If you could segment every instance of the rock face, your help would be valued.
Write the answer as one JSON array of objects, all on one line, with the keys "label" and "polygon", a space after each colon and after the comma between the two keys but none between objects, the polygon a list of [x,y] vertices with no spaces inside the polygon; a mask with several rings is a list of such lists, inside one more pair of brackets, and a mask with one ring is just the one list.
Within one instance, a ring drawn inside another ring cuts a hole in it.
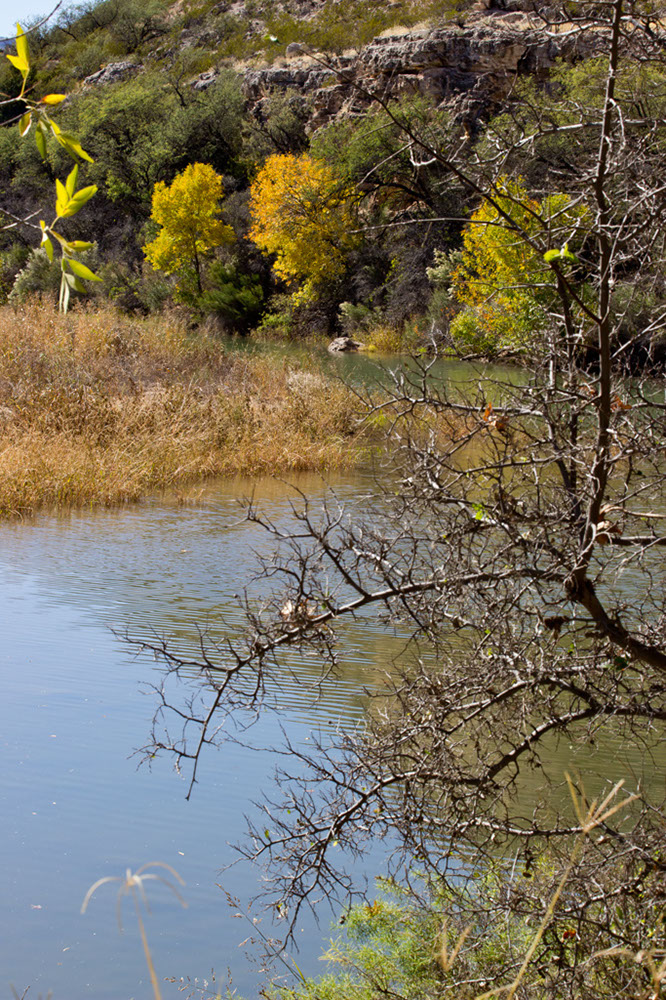
[{"label": "rock face", "polygon": [[357,112],[372,102],[371,94],[389,98],[405,94],[425,94],[437,103],[448,103],[451,99],[465,94],[468,110],[501,102],[509,92],[518,75],[544,76],[558,58],[574,59],[592,53],[599,36],[585,38],[564,34],[560,36],[549,34],[536,21],[516,12],[502,15],[480,15],[465,24],[418,30],[379,37],[357,53],[332,58],[294,55],[286,65],[244,72],[244,92],[250,103],[258,102],[273,91],[290,89],[309,96],[313,104],[312,128],[316,128],[341,112]]},{"label": "rock face", "polygon": [[87,77],[83,81],[83,85],[88,86],[101,85],[115,83],[126,78],[131,75],[140,71],[143,67],[139,64],[128,61],[119,61],[121,62],[110,63],[95,73]]}]

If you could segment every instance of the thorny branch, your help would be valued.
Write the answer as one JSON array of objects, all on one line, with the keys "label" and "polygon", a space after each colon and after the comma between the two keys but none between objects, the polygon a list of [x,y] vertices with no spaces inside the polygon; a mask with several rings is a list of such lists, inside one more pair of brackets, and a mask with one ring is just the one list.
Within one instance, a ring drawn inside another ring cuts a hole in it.
[{"label": "thorny branch", "polygon": [[[615,282],[621,272],[656,281],[666,262],[664,246],[663,123],[635,121],[620,110],[615,83],[626,59],[663,60],[660,24],[638,17],[638,5],[616,0],[595,7],[567,4],[562,16],[571,31],[598,29],[608,56],[606,86],[601,106],[569,108],[587,127],[571,130],[567,141],[577,142],[577,172],[567,177],[572,199],[587,205],[584,259],[568,270],[555,259],[550,330],[531,346],[531,368],[501,372],[479,368],[452,382],[428,359],[416,359],[393,374],[391,388],[367,393],[368,421],[388,431],[387,467],[363,509],[347,510],[332,497],[322,510],[314,510],[304,496],[289,525],[273,523],[251,504],[246,516],[273,536],[275,552],[259,566],[260,593],[243,595],[247,631],[215,645],[202,636],[196,656],[144,637],[131,640],[161,656],[167,669],[149,755],[163,749],[192,764],[190,795],[204,749],[225,739],[228,723],[257,714],[272,697],[293,648],[316,655],[323,677],[337,670],[344,655],[345,621],[381,620],[398,626],[409,639],[399,663],[387,666],[387,679],[364,730],[333,740],[321,737],[309,750],[287,743],[276,799],[265,799],[240,853],[268,863],[267,892],[293,930],[301,906],[346,899],[356,890],[343,858],[386,836],[395,848],[391,870],[407,877],[416,857],[421,870],[439,878],[460,874],[461,866],[516,849],[526,866],[544,842],[562,851],[579,828],[540,800],[528,811],[517,794],[525,774],[542,772],[547,787],[552,749],[558,739],[592,745],[605,728],[653,754],[666,722],[666,567],[661,552],[666,540],[653,527],[664,515],[666,433],[663,393],[647,376],[626,375],[627,354],[650,361],[645,345],[628,344],[622,333],[627,304],[615,304]],[[661,816],[644,800],[640,812],[621,828],[608,823],[562,905],[567,915],[622,942],[611,908],[650,891],[663,872]],[[568,237],[551,219],[538,234],[523,230],[497,199],[500,177],[543,142],[544,157],[554,128],[515,107],[473,158],[459,159],[455,136],[449,149],[436,149],[398,120],[387,101],[377,101],[422,159],[432,159],[442,176],[493,207],[514,236],[540,254]],[[196,677],[193,700],[184,708],[174,705],[169,683]],[[658,303],[645,325],[653,333],[665,320]],[[177,738],[157,729],[171,716],[182,728]],[[563,165],[551,166],[561,185]]]}]

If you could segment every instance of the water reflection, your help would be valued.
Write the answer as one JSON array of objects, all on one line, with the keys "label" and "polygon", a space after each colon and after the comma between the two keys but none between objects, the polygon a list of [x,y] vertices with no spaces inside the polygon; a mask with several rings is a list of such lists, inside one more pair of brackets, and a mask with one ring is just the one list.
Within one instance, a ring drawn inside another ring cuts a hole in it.
[{"label": "water reflection", "polygon": [[[146,740],[155,703],[146,686],[160,680],[159,666],[144,657],[135,658],[111,633],[108,626],[138,634],[168,635],[187,645],[202,628],[214,638],[241,623],[237,595],[258,553],[268,553],[273,542],[257,528],[243,521],[239,498],[251,492],[274,521],[289,519],[294,490],[277,480],[235,480],[175,498],[163,497],[127,510],[78,513],[3,526],[0,533],[0,595],[4,609],[4,641],[0,653],[3,693],[0,715],[4,764],[0,797],[4,821],[3,909],[2,984],[63,997],[123,998],[149,993],[139,942],[127,912],[128,931],[121,939],[116,932],[112,894],[98,893],[85,918],[78,913],[85,890],[95,879],[155,860],[168,862],[186,878],[189,910],[184,913],[165,891],[158,891],[148,931],[161,975],[203,977],[213,966],[221,977],[230,965],[240,993],[253,993],[257,984],[238,945],[249,933],[227,908],[216,884],[218,869],[232,858],[228,844],[243,836],[243,816],[271,779],[272,754],[264,748],[279,744],[283,727],[291,740],[305,739],[310,729],[360,724],[368,704],[363,688],[378,689],[397,655],[404,660],[404,639],[370,618],[345,627],[345,656],[339,675],[315,698],[318,662],[293,653],[280,691],[280,712],[266,715],[251,735],[257,750],[235,744],[204,758],[199,784],[190,802],[185,801],[186,786],[165,759],[141,771],[129,753]],[[624,777],[649,786],[657,799],[664,793],[666,750],[654,762],[643,747],[620,745],[607,725],[589,742],[552,741],[547,777],[559,783],[566,768],[582,770],[591,795],[603,780]],[[349,503],[365,505],[374,483],[371,474],[335,478],[337,496]],[[321,932],[304,924],[299,964],[307,972],[317,971]],[[226,873],[223,884],[234,894],[248,900],[259,874],[238,868]],[[300,476],[297,484],[316,508],[328,485],[318,476]],[[537,774],[522,781],[521,794],[529,805],[544,795],[545,782]],[[383,870],[379,847],[364,870]],[[563,803],[566,792],[551,794],[551,801]],[[176,987],[166,987],[165,996],[177,996]]]},{"label": "water reflection", "polygon": [[[232,966],[238,989],[251,993],[255,984],[237,944],[248,932],[230,915],[216,886],[217,870],[232,859],[228,844],[242,837],[245,814],[267,784],[274,765],[269,752],[232,745],[207,757],[193,800],[185,802],[186,783],[173,773],[170,761],[156,761],[152,773],[127,756],[147,738],[155,702],[141,687],[159,680],[159,667],[145,657],[136,658],[110,633],[109,626],[135,634],[166,634],[188,643],[200,628],[219,635],[221,616],[230,628],[241,620],[236,595],[258,551],[267,551],[269,540],[242,520],[238,498],[252,490],[276,521],[289,516],[293,491],[283,483],[268,481],[225,483],[180,500],[162,498],[131,509],[78,513],[3,526],[0,538],[0,595],[5,609],[4,640],[0,660],[4,695],[0,709],[4,764],[0,801],[5,822],[2,906],[5,928],[0,963],[3,985],[61,996],[123,997],[146,992],[147,983],[136,933],[116,934],[113,896],[98,892],[85,918],[77,914],[86,888],[94,880],[155,859],[170,863],[186,878],[190,909],[184,913],[163,893],[148,928],[160,974],[197,977]],[[266,716],[251,735],[257,747],[279,744],[283,727],[296,742],[312,727],[350,726],[364,717],[363,685],[373,684],[388,663],[389,651],[378,626],[360,628],[351,637],[344,670],[318,703],[305,680],[317,677],[317,663],[296,656],[282,686],[280,712]],[[322,932],[304,925],[301,964],[316,970]],[[223,883],[233,893],[248,900],[258,873],[233,869]],[[335,488],[342,499],[360,498],[370,483],[357,478],[336,480]],[[319,477],[303,477],[298,484],[316,502],[327,486]]]}]

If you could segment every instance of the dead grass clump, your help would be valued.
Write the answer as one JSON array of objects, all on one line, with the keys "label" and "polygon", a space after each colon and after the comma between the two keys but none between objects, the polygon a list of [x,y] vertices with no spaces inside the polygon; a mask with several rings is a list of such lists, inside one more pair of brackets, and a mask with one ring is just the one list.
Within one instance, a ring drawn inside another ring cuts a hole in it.
[{"label": "dead grass clump", "polygon": [[210,476],[340,468],[355,463],[360,448],[358,403],[350,392],[315,371],[301,371],[275,360],[230,354],[213,338],[189,334],[179,316],[138,320],[120,316],[110,308],[61,316],[34,302],[17,312],[0,308],[0,517],[29,513],[41,508],[127,502],[160,488],[186,484]]}]

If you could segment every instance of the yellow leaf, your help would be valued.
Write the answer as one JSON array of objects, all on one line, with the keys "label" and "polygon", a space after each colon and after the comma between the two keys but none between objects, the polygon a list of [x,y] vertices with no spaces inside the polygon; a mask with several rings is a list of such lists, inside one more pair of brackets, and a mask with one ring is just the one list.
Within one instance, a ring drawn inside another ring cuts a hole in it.
[{"label": "yellow leaf", "polygon": [[20,24],[17,22],[16,26],[17,32],[16,43],[17,53],[19,57],[24,63],[29,70],[29,54],[27,40],[26,36]]},{"label": "yellow leaf", "polygon": [[41,98],[41,103],[49,105],[56,105],[62,102],[66,99],[67,95],[63,94],[48,94]]},{"label": "yellow leaf", "polygon": [[7,53],[7,58],[11,63],[24,77],[28,75],[29,69],[29,64],[19,56],[14,56]]}]

